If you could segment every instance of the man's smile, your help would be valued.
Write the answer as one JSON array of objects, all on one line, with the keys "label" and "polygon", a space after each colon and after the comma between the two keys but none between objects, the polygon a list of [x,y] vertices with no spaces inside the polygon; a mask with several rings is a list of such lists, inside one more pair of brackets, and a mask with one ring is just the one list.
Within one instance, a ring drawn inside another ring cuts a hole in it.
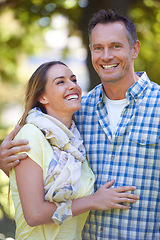
[{"label": "man's smile", "polygon": [[102,65],[102,68],[105,69],[110,69],[115,68],[120,64],[111,64],[109,65]]}]

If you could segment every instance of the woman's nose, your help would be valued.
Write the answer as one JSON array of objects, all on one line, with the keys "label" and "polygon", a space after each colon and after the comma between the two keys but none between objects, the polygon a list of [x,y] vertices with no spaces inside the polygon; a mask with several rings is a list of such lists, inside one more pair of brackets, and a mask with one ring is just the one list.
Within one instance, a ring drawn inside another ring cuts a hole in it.
[{"label": "woman's nose", "polygon": [[76,85],[75,82],[74,82],[70,80],[68,84],[68,89],[70,90],[75,89]]}]

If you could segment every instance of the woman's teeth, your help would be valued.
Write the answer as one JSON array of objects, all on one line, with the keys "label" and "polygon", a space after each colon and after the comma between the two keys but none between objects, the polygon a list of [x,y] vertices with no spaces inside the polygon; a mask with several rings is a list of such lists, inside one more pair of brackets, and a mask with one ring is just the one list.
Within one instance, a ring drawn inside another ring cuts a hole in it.
[{"label": "woman's teeth", "polygon": [[65,99],[69,100],[78,99],[78,95],[70,95]]}]

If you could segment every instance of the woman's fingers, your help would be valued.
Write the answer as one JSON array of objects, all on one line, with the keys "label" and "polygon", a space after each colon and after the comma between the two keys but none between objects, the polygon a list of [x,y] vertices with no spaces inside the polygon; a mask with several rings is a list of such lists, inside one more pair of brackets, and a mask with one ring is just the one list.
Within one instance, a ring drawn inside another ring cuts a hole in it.
[{"label": "woman's fingers", "polygon": [[125,194],[121,193],[118,193],[117,198],[117,202],[120,203],[124,202],[129,203],[134,203],[138,201],[139,200],[139,196],[135,194],[123,193]]},{"label": "woman's fingers", "polygon": [[124,193],[117,193],[119,194],[119,198],[130,198],[135,199],[139,198],[139,196],[135,194],[131,194],[131,193],[126,192]]},{"label": "woman's fingers", "polygon": [[[122,193],[120,192],[132,191],[136,190],[136,187],[134,186],[123,186],[114,188],[117,192]],[[110,181],[105,183],[103,186],[103,187],[108,188],[112,186],[115,182],[115,179],[114,179]]]},{"label": "woman's fingers", "polygon": [[115,182],[115,179],[114,179],[110,181],[105,183],[103,186],[103,187],[108,188],[112,186]]},{"label": "woman's fingers", "polygon": [[116,191],[120,193],[121,192],[131,191],[136,190],[136,187],[134,186],[121,186],[123,187],[118,187],[117,186]]},{"label": "woman's fingers", "polygon": [[128,205],[117,204],[119,203],[115,204],[114,204],[112,209],[121,209],[126,210],[132,208]]},{"label": "woman's fingers", "polygon": [[[139,200],[139,196],[135,194],[129,193],[129,191],[133,191],[137,189],[136,188],[135,186],[124,186],[120,187],[108,189],[109,190],[112,192],[114,192],[115,200],[116,204],[124,202],[129,203],[134,203],[138,201]],[[113,181],[108,182],[103,185],[104,187],[108,188],[112,186],[114,184],[115,180],[111,180]],[[117,208],[119,206],[118,204]]]}]

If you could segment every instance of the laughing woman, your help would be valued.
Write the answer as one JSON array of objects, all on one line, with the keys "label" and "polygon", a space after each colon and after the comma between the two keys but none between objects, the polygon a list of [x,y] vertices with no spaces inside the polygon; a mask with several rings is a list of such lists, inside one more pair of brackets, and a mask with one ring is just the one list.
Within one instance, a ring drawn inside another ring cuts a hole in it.
[{"label": "laughing woman", "polygon": [[33,74],[28,83],[25,100],[25,109],[20,121],[21,129],[15,138],[20,139],[29,139],[30,151],[26,152],[28,157],[9,172],[11,190],[15,209],[16,231],[16,240],[45,240],[80,240],[82,230],[89,212],[89,210],[106,210],[110,208],[118,208],[127,209],[130,207],[117,204],[111,204],[115,198],[117,202],[134,202],[134,194],[125,196],[121,193],[119,200],[117,194],[129,190],[134,190],[134,187],[128,187],[113,189],[108,189],[114,182],[114,180],[106,184],[93,194],[94,176],[88,164],[85,151],[82,140],[73,120],[73,115],[81,106],[81,89],[77,83],[76,77],[68,67],[63,62],[57,61],[43,63]]}]

